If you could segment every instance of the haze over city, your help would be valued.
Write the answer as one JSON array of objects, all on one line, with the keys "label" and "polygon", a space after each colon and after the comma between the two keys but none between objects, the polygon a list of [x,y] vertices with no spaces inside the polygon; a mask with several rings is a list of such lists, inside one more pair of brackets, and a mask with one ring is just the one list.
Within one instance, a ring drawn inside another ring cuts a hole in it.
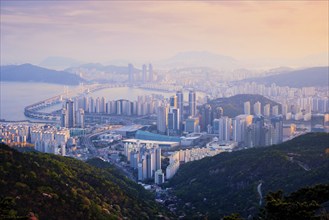
[{"label": "haze over city", "polygon": [[83,63],[90,62],[99,62],[109,64],[116,64],[121,61],[138,62],[159,62],[172,57],[180,52],[191,51],[207,51],[217,54],[232,57],[240,62],[242,67],[266,67],[285,66],[304,67],[314,65],[328,65],[328,1],[228,1],[174,1],[168,2],[134,1],[60,1],[1,1],[1,64],[12,64],[29,63],[38,64],[50,56],[55,56],[71,58]]},{"label": "haze over city", "polygon": [[329,219],[329,48],[329,1],[87,1],[1,1],[0,72],[0,219],[132,219],[181,219],[260,220]]}]

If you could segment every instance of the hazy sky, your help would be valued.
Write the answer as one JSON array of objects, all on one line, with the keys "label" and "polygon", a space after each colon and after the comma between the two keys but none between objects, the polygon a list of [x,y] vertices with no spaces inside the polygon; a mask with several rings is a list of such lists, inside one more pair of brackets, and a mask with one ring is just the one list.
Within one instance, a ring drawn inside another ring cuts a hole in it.
[{"label": "hazy sky", "polygon": [[178,52],[195,50],[208,51],[233,57],[240,60],[267,59],[277,60],[301,58],[311,55],[328,54],[328,1],[240,1],[211,1],[207,2],[185,1],[162,1],[158,2],[150,1],[44,1],[1,1],[1,64],[27,62],[38,63],[48,56],[64,56],[84,61],[105,62],[115,59],[154,61],[169,58]]}]

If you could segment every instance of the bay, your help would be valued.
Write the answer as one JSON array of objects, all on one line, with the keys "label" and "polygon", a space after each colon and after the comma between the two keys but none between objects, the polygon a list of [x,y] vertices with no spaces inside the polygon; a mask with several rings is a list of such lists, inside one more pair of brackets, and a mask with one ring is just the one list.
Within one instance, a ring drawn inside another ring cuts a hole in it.
[{"label": "bay", "polygon": [[[63,93],[65,88],[71,91],[79,87],[76,86],[71,86],[69,87],[61,85],[53,84],[42,83],[28,82],[8,82],[0,81],[0,119],[4,119],[8,121],[29,120],[33,121],[33,119],[25,117],[24,112],[25,107],[32,104],[57,95]],[[123,87],[118,88],[111,88],[100,90],[88,95],[95,98],[98,97],[104,97],[108,100],[126,99],[132,101],[137,100],[138,96],[150,95],[155,94],[162,95],[167,98],[175,93],[171,93],[147,90],[137,88]],[[58,109],[62,106],[57,105],[50,108],[42,110],[45,112],[49,112]]]}]

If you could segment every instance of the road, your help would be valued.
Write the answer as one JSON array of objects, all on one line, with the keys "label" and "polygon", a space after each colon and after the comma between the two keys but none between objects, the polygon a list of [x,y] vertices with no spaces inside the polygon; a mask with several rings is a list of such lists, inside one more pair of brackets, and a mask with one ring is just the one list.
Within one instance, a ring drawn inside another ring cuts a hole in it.
[{"label": "road", "polygon": [[262,182],[258,184],[260,185],[257,186],[257,190],[260,198],[259,204],[261,207],[262,203],[262,198],[263,198],[261,190]]},{"label": "road", "polygon": [[[91,142],[92,137],[98,136],[109,132],[109,130],[104,130],[106,131],[101,131],[86,135],[81,138],[81,145],[86,147],[88,149],[89,153],[87,156],[87,158],[94,158],[99,156],[98,153],[97,149],[94,145],[92,141]],[[112,162],[114,163],[110,163],[114,165],[119,169],[130,179],[135,182],[137,182],[136,179],[130,171],[119,162],[115,161]]]}]

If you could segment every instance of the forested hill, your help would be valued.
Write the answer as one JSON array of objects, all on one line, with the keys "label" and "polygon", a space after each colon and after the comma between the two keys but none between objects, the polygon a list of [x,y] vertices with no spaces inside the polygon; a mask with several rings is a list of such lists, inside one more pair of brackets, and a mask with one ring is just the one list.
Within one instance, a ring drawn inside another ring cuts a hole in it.
[{"label": "forested hill", "polygon": [[261,95],[255,94],[237,94],[239,95],[231,96],[232,97],[219,98],[212,100],[209,102],[213,110],[217,107],[222,107],[224,111],[224,116],[234,117],[241,114],[244,114],[244,102],[250,101],[250,108],[251,114],[254,114],[253,107],[254,104],[259,101],[260,102],[262,107],[267,104],[270,104],[271,107],[278,105],[279,107],[279,112],[281,112],[281,105],[276,102],[269,99]]},{"label": "forested hill", "polygon": [[[154,201],[153,196],[141,186],[129,180],[117,170],[114,167],[106,165],[107,168],[101,169],[75,159],[47,154],[37,153],[21,153],[10,148],[2,144],[0,147],[0,176],[0,220],[9,217],[22,217],[26,216],[31,212],[35,214],[39,219],[162,219],[166,213],[161,210]],[[100,166],[103,162],[97,159],[88,162]]]},{"label": "forested hill", "polygon": [[168,185],[173,188],[178,197],[182,200],[180,208],[183,213],[190,217],[201,215],[214,219],[233,213],[239,213],[244,217],[257,214],[260,207],[260,201],[264,204],[264,200],[260,199],[259,189],[263,197],[271,191],[275,191],[282,190],[286,193],[290,193],[304,187],[324,183],[329,183],[329,134],[319,133],[310,133],[281,144],[276,146],[263,147],[220,154],[214,157],[208,157],[201,160],[184,164],[180,168]]}]

